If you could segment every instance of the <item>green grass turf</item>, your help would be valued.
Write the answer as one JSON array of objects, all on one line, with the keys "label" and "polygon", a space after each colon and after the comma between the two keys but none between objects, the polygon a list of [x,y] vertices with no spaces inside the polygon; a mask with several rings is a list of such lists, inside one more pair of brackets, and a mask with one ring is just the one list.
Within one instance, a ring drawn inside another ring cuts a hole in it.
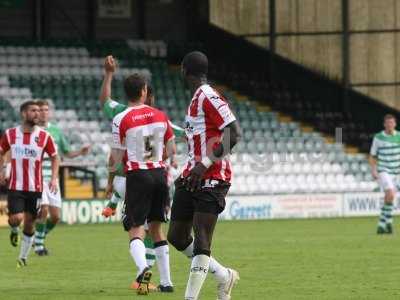
[{"label": "green grass turf", "polygon": [[[375,232],[376,218],[359,218],[351,219],[223,222],[218,224],[214,242],[213,253],[221,262],[238,270],[241,276],[241,280],[233,293],[233,299],[257,300],[268,299],[400,299],[400,286],[399,282],[400,266],[400,240],[398,234],[391,236],[377,236]],[[49,235],[48,246],[52,255],[48,257],[38,257],[31,252],[28,268],[16,270],[15,259],[19,250],[10,246],[8,239],[8,228],[0,229],[0,299],[182,299],[189,269],[189,261],[179,253],[171,249],[172,276],[176,287],[176,293],[171,295],[155,294],[140,297],[128,288],[135,274],[135,267],[129,255],[127,238],[120,225],[99,225],[73,226],[59,226]],[[201,299],[215,299],[215,284],[210,273],[202,292]],[[155,268],[155,280],[159,279]]]}]

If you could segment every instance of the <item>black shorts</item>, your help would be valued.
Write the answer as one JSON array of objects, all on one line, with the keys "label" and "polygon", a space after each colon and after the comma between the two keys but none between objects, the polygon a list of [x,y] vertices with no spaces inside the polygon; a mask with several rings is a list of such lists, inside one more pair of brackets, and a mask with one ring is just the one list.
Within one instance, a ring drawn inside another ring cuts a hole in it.
[{"label": "black shorts", "polygon": [[8,196],[7,200],[8,204],[8,210],[10,215],[26,212],[30,213],[32,216],[36,217],[38,212],[39,206],[39,200],[42,196],[42,193],[33,192],[29,192],[9,190],[8,192]]},{"label": "black shorts", "polygon": [[211,180],[211,184],[208,180],[208,184],[202,184],[202,189],[195,192],[191,192],[187,191],[182,178],[178,178],[175,183],[175,192],[171,212],[171,221],[185,221],[192,220],[195,212],[208,213],[218,215],[224,210],[226,204],[225,199],[230,187],[229,183],[223,181]]},{"label": "black shorts", "polygon": [[144,225],[146,221],[150,223],[154,221],[166,222],[166,208],[169,204],[169,189],[167,183],[167,177],[165,169],[150,169],[148,170],[137,170],[127,172],[126,179],[126,189],[125,206],[123,219],[123,223],[125,230],[129,230],[133,227]]}]

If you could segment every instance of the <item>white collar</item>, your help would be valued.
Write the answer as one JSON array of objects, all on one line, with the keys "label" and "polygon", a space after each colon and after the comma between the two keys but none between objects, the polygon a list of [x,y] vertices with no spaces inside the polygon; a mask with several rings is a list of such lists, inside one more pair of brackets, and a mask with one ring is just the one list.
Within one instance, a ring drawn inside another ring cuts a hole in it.
[{"label": "white collar", "polygon": [[393,136],[397,134],[397,131],[395,130],[394,129],[393,134],[388,134],[384,131],[386,130],[383,130],[383,135],[386,136]]}]

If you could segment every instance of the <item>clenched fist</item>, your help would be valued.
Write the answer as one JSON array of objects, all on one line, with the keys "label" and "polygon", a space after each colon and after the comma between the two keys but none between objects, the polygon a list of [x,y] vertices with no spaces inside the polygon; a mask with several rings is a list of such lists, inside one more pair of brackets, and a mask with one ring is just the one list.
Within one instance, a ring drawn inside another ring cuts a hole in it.
[{"label": "clenched fist", "polygon": [[112,55],[110,55],[106,57],[104,64],[104,68],[106,73],[114,73],[116,69],[116,62]]}]

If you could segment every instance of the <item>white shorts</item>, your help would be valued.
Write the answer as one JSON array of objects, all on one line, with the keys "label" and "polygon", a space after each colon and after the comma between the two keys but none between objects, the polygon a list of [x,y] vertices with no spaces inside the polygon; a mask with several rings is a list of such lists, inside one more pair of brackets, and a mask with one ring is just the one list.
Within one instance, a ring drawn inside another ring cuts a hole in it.
[{"label": "white shorts", "polygon": [[47,205],[55,207],[61,208],[62,204],[62,202],[60,190],[59,185],[56,193],[52,193],[49,188],[49,186],[47,182],[44,182],[43,185],[42,199],[40,203],[40,205]]},{"label": "white shorts", "polygon": [[378,174],[379,176],[378,180],[380,186],[383,191],[392,190],[396,190],[397,192],[397,187],[399,183],[399,176],[397,175],[392,175],[385,172],[383,172]]}]

